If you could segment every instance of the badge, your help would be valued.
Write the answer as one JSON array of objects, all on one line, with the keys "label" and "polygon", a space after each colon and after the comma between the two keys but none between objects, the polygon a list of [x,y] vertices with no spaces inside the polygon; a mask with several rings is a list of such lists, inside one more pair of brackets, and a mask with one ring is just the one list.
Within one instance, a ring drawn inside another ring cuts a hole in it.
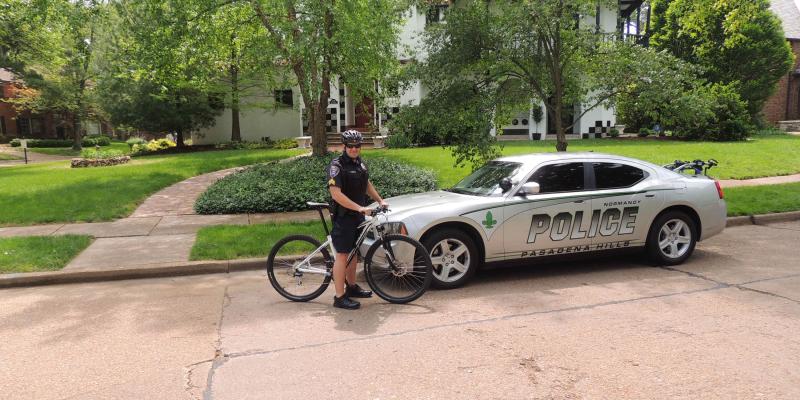
[{"label": "badge", "polygon": [[330,168],[330,177],[332,178],[338,175],[339,171],[339,170],[338,166],[334,165],[333,164]]},{"label": "badge", "polygon": [[330,180],[329,178],[328,185],[331,186],[335,186],[336,184],[335,180],[332,177]]}]

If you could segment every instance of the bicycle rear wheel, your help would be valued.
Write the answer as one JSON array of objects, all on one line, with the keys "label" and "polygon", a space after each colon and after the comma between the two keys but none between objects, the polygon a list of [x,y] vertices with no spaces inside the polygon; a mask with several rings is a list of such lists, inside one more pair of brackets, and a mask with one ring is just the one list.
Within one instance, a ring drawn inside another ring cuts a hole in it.
[{"label": "bicycle rear wheel", "polygon": [[[385,236],[383,240],[378,240],[369,248],[364,261],[365,275],[368,283],[378,296],[389,302],[398,304],[407,303],[417,299],[428,289],[432,280],[432,264],[429,254],[422,244],[415,240],[406,236],[391,234]],[[387,248],[391,250],[393,257],[388,254]]]},{"label": "bicycle rear wheel", "polygon": [[[321,246],[320,242],[312,237],[304,235],[292,235],[279,240],[271,250],[267,262],[267,273],[269,281],[278,293],[289,300],[302,302],[311,300],[319,296],[326,290],[331,278],[332,259],[326,248],[322,248],[320,252],[314,251]],[[302,261],[310,256],[309,261],[300,265]]]}]

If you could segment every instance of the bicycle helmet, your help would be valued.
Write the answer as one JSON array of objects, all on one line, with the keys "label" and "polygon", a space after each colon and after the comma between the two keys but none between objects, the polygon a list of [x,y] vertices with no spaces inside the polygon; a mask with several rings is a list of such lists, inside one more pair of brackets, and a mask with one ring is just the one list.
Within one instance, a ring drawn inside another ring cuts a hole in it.
[{"label": "bicycle helmet", "polygon": [[360,131],[354,130],[347,130],[341,134],[341,140],[343,144],[358,144],[362,143],[362,135]]}]

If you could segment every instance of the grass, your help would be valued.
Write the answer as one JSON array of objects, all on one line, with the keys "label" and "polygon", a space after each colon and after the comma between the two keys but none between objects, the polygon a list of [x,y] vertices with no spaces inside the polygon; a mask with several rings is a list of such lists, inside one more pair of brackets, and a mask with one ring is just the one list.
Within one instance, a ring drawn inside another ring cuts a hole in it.
[{"label": "grass", "polygon": [[198,231],[195,243],[191,251],[190,260],[223,260],[243,258],[267,257],[272,246],[283,237],[293,234],[304,234],[316,237],[319,241],[324,241],[324,231],[319,220],[314,222],[244,225],[225,225],[206,227]]},{"label": "grass", "polygon": [[92,239],[90,236],[80,235],[65,235],[61,236],[40,236],[20,237],[0,238],[0,273],[48,271],[60,270],[73,258],[91,244]]},{"label": "grass", "polygon": [[800,183],[788,183],[790,184],[769,185],[731,188],[725,190],[725,197],[728,208],[728,215],[733,216],[762,214],[800,210]]},{"label": "grass", "polygon": [[[73,150],[70,146],[66,148],[29,148],[29,152],[30,151],[43,154],[65,156],[72,157],[76,157],[80,156],[80,151]],[[101,146],[101,150],[116,150],[121,151],[125,154],[130,154],[130,147],[124,142],[113,142],[108,146]],[[86,148],[92,148],[90,147],[83,147]]]},{"label": "grass", "polygon": [[146,198],[163,188],[196,175],[228,168],[280,159],[300,154],[301,150],[231,150],[139,157],[127,164],[108,167],[70,169],[68,161],[0,168],[0,226],[37,224],[38,223],[107,221],[129,215]]},{"label": "grass", "polygon": [[[773,135],[769,136],[757,136],[747,142],[692,142],[660,140],[603,139],[573,140],[569,141],[568,151],[591,151],[628,156],[661,165],[680,159],[714,158],[720,162],[719,166],[711,170],[710,175],[718,179],[743,179],[800,173],[800,137],[785,135]],[[454,160],[449,150],[438,147],[373,150],[365,150],[365,157],[381,156],[396,159],[435,171],[440,188],[454,185],[471,171],[469,167],[454,168],[453,164]],[[538,141],[503,142],[502,155],[511,155],[555,151],[555,141]]]},{"label": "grass", "polygon": [[0,161],[9,160],[16,160],[21,158],[19,157],[14,155],[2,153],[0,153]]}]

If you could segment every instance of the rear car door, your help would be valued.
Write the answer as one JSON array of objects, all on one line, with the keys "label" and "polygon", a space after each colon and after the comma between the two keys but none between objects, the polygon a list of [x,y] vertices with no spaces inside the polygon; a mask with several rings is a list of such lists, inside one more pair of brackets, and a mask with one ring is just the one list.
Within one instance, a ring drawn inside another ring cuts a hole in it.
[{"label": "rear car door", "polygon": [[589,186],[592,197],[591,227],[589,234],[592,238],[592,250],[608,250],[629,247],[644,246],[650,225],[663,204],[663,191],[654,188],[653,182],[655,175],[645,166],[614,160],[598,160],[587,164],[591,170]]},{"label": "rear car door", "polygon": [[591,199],[585,191],[588,165],[580,161],[546,162],[532,172],[526,182],[537,182],[540,186],[540,194],[526,195],[516,193],[507,199],[504,212],[505,218],[503,234],[506,260],[563,254],[588,250],[591,241],[587,236],[587,231],[581,228],[591,208]]}]

